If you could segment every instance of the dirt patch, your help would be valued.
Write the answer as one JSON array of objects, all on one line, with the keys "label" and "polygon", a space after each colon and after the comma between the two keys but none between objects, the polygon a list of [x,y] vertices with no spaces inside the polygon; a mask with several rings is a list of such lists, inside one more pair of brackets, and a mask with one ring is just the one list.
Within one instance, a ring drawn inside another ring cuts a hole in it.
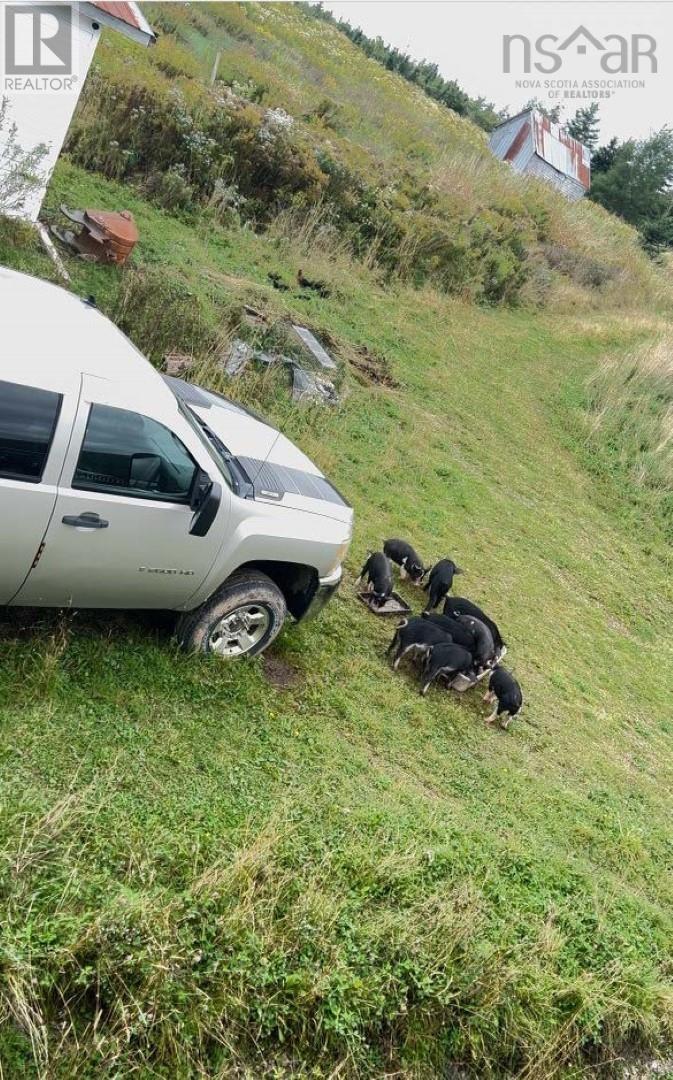
[{"label": "dirt patch", "polygon": [[380,385],[392,389],[399,388],[401,384],[392,374],[390,363],[386,357],[364,345],[354,345],[336,337],[328,331],[319,331],[321,338],[329,349],[335,353],[340,358],[346,361],[356,374],[358,381],[367,385]]},{"label": "dirt patch", "polygon": [[350,364],[366,383],[385,386],[392,389],[399,388],[400,384],[392,375],[389,362],[386,357],[371,350],[366,346],[357,346],[349,353],[347,358]]},{"label": "dirt patch", "polygon": [[262,659],[263,672],[270,685],[279,690],[287,690],[295,688],[301,682],[303,675],[299,669],[279,657],[265,653]]}]

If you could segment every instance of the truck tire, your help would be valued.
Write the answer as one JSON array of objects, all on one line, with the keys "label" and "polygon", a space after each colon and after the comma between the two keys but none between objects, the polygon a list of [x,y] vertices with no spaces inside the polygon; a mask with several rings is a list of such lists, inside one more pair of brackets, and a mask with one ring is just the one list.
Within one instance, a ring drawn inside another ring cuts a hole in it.
[{"label": "truck tire", "polygon": [[187,651],[217,655],[227,659],[257,655],[268,647],[282,628],[287,612],[284,596],[272,580],[263,572],[252,569],[235,573],[200,607],[181,616],[176,627],[177,641]]}]

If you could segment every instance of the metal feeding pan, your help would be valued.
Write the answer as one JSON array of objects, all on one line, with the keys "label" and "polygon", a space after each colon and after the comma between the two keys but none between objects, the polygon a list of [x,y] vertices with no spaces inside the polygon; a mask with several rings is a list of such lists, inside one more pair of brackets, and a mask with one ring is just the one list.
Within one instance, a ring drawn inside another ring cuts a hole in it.
[{"label": "metal feeding pan", "polygon": [[411,613],[411,607],[395,592],[381,605],[372,604],[373,595],[366,591],[360,591],[356,594],[360,600],[372,613],[382,616],[405,616]]},{"label": "metal feeding pan", "polygon": [[[476,685],[492,673],[492,667],[487,667],[478,677],[470,677],[462,673],[456,676],[452,681],[447,684],[448,688],[453,689],[462,693]],[[504,645],[502,650],[495,661],[496,664],[500,662],[506,654],[507,649]]]}]

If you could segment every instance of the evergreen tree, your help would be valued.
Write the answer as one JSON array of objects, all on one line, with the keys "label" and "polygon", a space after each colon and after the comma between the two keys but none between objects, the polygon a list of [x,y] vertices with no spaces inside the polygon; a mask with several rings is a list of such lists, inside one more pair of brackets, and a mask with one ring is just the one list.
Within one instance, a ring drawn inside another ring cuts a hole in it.
[{"label": "evergreen tree", "polygon": [[618,138],[614,137],[605,145],[600,147],[592,154],[591,165],[592,175],[602,172],[606,172],[613,166],[619,146]]},{"label": "evergreen tree", "polygon": [[598,114],[598,102],[593,102],[589,105],[577,110],[574,117],[567,123],[566,128],[569,134],[587,147],[592,153],[596,148],[598,144],[600,120]]}]

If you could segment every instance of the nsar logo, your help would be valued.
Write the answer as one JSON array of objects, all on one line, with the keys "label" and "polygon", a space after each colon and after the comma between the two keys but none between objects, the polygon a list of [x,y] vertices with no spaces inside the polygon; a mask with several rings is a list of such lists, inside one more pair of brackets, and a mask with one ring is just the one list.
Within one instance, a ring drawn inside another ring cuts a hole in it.
[{"label": "nsar logo", "polygon": [[[648,34],[633,34],[629,37],[609,33],[602,41],[583,26],[579,27],[560,43],[557,35],[543,34],[534,41],[522,34],[503,35],[503,71],[511,74],[513,62],[518,62],[517,70],[529,75],[533,69],[543,74],[553,74],[559,70],[570,51],[581,56],[595,54],[603,71],[609,74],[640,72],[642,62],[649,62],[648,72],[657,73],[656,39]],[[533,61],[533,55],[543,59]]]}]

